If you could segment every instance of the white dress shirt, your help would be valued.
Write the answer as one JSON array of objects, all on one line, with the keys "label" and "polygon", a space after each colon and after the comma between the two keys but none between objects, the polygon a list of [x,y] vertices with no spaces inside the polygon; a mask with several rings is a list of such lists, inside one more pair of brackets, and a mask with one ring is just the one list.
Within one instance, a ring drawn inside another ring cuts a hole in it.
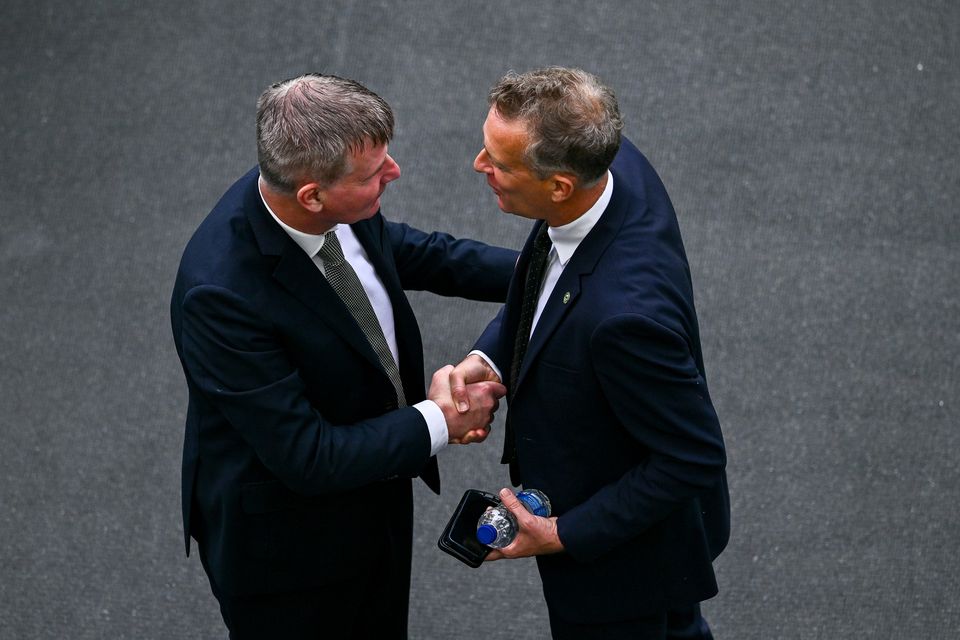
[{"label": "white dress shirt", "polygon": [[[343,224],[338,224],[333,228],[341,245],[345,259],[356,273],[369,299],[395,361],[399,365],[399,360],[393,311],[386,289],[351,227]],[[443,412],[433,400],[425,400],[412,406],[423,415],[429,430],[431,441],[431,455],[435,455],[448,444],[448,431]],[[284,223],[270,207],[263,195],[261,188],[260,194],[267,211],[296,244],[308,255],[320,271],[325,276],[323,261],[319,254],[325,240],[324,235],[308,234],[295,229]]]},{"label": "white dress shirt", "polygon": [[[546,271],[542,282],[536,309],[532,323],[530,336],[532,336],[545,306],[563,271],[581,243],[599,220],[611,200],[613,188],[613,175],[607,170],[607,181],[604,190],[594,205],[578,218],[566,225],[548,228],[547,232],[552,244],[548,254]],[[470,353],[480,355],[493,369],[503,381],[501,372],[485,353],[475,350]]]}]

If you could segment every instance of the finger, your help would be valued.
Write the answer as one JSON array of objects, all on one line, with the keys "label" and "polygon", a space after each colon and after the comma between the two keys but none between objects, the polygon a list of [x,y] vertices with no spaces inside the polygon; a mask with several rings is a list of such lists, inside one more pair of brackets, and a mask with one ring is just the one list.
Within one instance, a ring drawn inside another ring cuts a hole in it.
[{"label": "finger", "polygon": [[472,430],[470,433],[471,441],[473,443],[478,443],[484,441],[488,436],[490,431],[490,427],[489,425]]},{"label": "finger", "polygon": [[449,379],[450,388],[452,397],[459,413],[466,413],[470,408],[467,390],[467,385],[464,373],[460,367],[456,367],[450,372]]},{"label": "finger", "polygon": [[492,382],[484,382],[480,383],[474,383],[467,386],[466,393],[473,396],[474,401],[480,404],[480,406],[487,406],[491,407],[495,410],[499,405],[499,399],[505,396],[506,392],[506,388],[501,384]]},{"label": "finger", "polygon": [[488,436],[490,431],[490,427],[476,429],[470,432],[470,443],[479,443],[484,441]]},{"label": "finger", "polygon": [[431,389],[435,387],[439,387],[442,389],[449,389],[450,381],[450,374],[453,369],[452,365],[448,364],[433,373],[431,384]]},{"label": "finger", "polygon": [[503,384],[491,381],[486,383],[486,386],[494,398],[499,399],[504,397],[507,393],[507,388]]},{"label": "finger", "polygon": [[490,560],[490,562],[502,559],[505,557],[500,551],[496,549],[492,549],[487,555],[484,559],[485,562]]},{"label": "finger", "polygon": [[520,502],[512,490],[505,488],[500,491],[499,495],[502,502],[513,514],[521,524],[529,519],[532,515]]},{"label": "finger", "polygon": [[508,488],[502,488],[499,493],[500,500],[505,506],[513,512],[517,509],[523,510],[524,509],[517,498],[514,492]]}]

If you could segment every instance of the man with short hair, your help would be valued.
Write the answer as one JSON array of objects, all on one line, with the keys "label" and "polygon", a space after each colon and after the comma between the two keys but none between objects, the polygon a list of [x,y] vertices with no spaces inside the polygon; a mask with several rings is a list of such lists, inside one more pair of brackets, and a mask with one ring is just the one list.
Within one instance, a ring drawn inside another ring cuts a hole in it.
[{"label": "man with short hair", "polygon": [[[473,167],[485,175],[502,211],[537,220],[521,254],[506,304],[451,376],[451,388],[461,410],[471,406],[465,383],[501,380],[509,389],[503,460],[515,485],[542,490],[552,501],[553,515],[547,519],[529,514],[507,488],[500,495],[521,524],[513,544],[490,553],[488,560],[537,556],[554,639],[624,638],[711,638],[698,604],[718,593],[712,563],[729,540],[729,508],[722,432],[707,390],[690,274],[674,210],[661,181],[644,156],[621,134],[622,122],[615,96],[596,77],[579,70],[553,67],[522,74],[509,73],[490,91],[483,146]],[[486,427],[465,435],[463,441],[486,437]]]},{"label": "man with short hair", "polygon": [[193,536],[231,638],[406,638],[412,535],[412,477],[420,476],[439,493],[439,475],[434,455],[469,431],[488,425],[505,389],[494,382],[470,387],[471,411],[458,413],[449,394],[449,366],[437,372],[425,400],[421,336],[403,289],[418,289],[488,301],[503,300],[517,253],[385,221],[380,212],[380,196],[401,173],[387,146],[393,135],[393,112],[384,100],[358,83],[333,76],[306,75],[273,85],[259,97],[257,113],[258,166],[234,183],[198,228],[183,254],[171,302],[173,333],[189,389],[183,462],[183,517],[187,553]]}]

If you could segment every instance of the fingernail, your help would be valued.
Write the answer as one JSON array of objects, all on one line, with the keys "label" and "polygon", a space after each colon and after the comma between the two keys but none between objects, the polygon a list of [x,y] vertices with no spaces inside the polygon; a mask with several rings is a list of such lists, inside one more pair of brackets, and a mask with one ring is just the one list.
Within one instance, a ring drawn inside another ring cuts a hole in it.
[{"label": "fingernail", "polygon": [[469,407],[467,403],[461,401],[461,402],[458,403],[458,410],[462,413],[467,411]]}]

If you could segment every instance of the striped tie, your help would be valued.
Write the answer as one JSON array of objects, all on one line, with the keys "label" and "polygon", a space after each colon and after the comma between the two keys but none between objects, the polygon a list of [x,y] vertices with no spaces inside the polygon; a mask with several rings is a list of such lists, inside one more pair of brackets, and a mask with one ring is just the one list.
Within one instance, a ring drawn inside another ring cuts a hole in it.
[{"label": "striped tie", "polygon": [[398,367],[387,344],[383,331],[361,282],[353,269],[345,259],[340,243],[334,231],[329,231],[324,236],[324,242],[318,254],[323,261],[327,281],[342,300],[365,335],[370,345],[376,353],[382,367],[395,388],[399,407],[407,406]]}]

